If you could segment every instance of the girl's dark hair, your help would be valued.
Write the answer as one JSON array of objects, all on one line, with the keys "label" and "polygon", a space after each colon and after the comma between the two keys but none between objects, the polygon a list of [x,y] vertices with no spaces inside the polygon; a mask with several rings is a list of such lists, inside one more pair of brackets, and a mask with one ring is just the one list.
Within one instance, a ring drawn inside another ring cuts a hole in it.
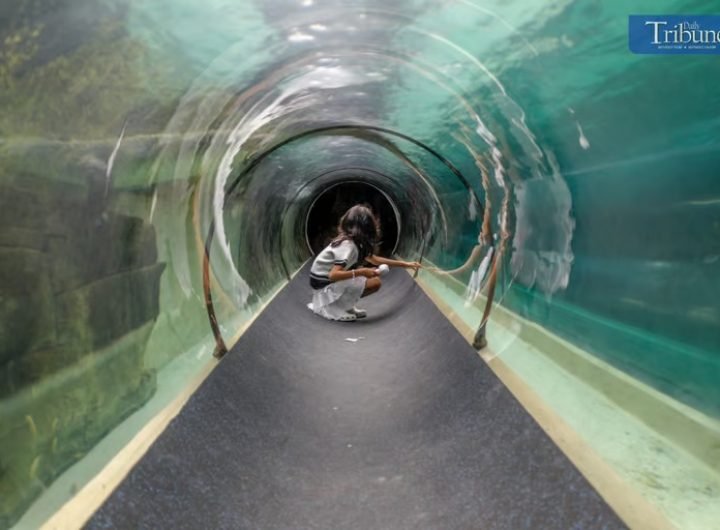
[{"label": "girl's dark hair", "polygon": [[367,257],[375,252],[375,248],[379,241],[380,237],[380,227],[377,219],[372,212],[370,208],[364,205],[357,205],[352,207],[341,217],[338,228],[338,236],[332,241],[331,246],[336,247],[344,240],[350,239],[354,242],[358,249],[359,254],[357,263],[360,264]]}]

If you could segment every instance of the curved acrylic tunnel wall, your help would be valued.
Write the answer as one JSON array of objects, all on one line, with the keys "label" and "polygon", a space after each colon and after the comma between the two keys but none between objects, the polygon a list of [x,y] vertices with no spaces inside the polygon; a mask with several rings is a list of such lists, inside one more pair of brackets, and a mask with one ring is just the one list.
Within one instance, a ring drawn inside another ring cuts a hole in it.
[{"label": "curved acrylic tunnel wall", "polygon": [[[717,66],[711,56],[643,57],[627,52],[627,15],[642,12],[701,13],[708,7],[692,1],[559,2],[246,0],[240,1],[22,0],[0,7],[0,216],[1,337],[0,342],[0,528],[59,506],[108,460],[89,452],[114,428],[114,451],[212,361],[214,345],[203,288],[208,285],[221,336],[230,347],[245,324],[309,257],[305,222],[314,200],[328,187],[351,180],[378,188],[396,207],[400,227],[396,253],[428,264],[420,282],[449,315],[472,331],[479,325],[489,294],[497,304],[487,330],[492,361],[505,363],[626,480],[680,527],[703,527],[719,504],[717,419],[720,414],[720,229]],[[70,466],[79,461],[80,470],[55,498],[27,509]],[[632,428],[605,409],[637,419],[652,435],[623,438]],[[670,440],[670,450],[686,457],[653,454],[651,439]],[[207,245],[209,265],[205,284],[202,264]],[[644,467],[627,463],[641,453]]]}]

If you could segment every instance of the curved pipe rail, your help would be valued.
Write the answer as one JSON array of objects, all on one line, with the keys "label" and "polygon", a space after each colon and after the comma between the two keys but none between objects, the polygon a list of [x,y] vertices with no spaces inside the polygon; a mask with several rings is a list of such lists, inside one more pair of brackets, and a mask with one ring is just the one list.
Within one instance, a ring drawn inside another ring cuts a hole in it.
[{"label": "curved pipe rail", "polygon": [[[269,155],[281,147],[299,139],[319,134],[344,131],[372,131],[379,132],[404,139],[426,151],[446,166],[462,183],[468,192],[473,195],[478,205],[482,207],[482,203],[467,179],[453,163],[433,148],[405,134],[383,127],[367,125],[335,125],[324,127],[315,128],[292,136],[278,143],[253,159],[244,170],[238,174],[224,194],[223,205],[223,210],[228,199],[244,176],[257,166]],[[216,221],[213,216],[205,239],[202,270],[203,290],[205,303],[209,322],[216,344],[213,355],[217,358],[221,358],[227,353],[228,349],[221,332],[214,307],[210,282],[210,250],[214,239]],[[281,255],[282,266],[289,281],[291,275],[286,264]],[[425,246],[423,244],[419,261],[422,261]],[[423,238],[424,243],[427,238]]]}]

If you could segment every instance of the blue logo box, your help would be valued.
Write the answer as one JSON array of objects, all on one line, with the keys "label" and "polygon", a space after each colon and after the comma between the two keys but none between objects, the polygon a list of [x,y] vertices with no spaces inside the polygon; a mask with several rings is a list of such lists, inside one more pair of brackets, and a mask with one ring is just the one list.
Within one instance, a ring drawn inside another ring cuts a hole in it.
[{"label": "blue logo box", "polygon": [[629,15],[629,47],[632,52],[638,54],[720,54],[720,15]]}]

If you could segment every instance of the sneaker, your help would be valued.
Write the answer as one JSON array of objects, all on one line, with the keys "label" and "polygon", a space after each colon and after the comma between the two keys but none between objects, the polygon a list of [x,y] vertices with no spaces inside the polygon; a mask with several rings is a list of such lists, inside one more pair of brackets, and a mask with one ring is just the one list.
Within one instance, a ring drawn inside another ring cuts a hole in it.
[{"label": "sneaker", "polygon": [[358,307],[353,307],[352,309],[348,310],[348,314],[349,313],[356,316],[356,318],[364,318],[367,316],[367,312],[365,310],[357,308]]}]

